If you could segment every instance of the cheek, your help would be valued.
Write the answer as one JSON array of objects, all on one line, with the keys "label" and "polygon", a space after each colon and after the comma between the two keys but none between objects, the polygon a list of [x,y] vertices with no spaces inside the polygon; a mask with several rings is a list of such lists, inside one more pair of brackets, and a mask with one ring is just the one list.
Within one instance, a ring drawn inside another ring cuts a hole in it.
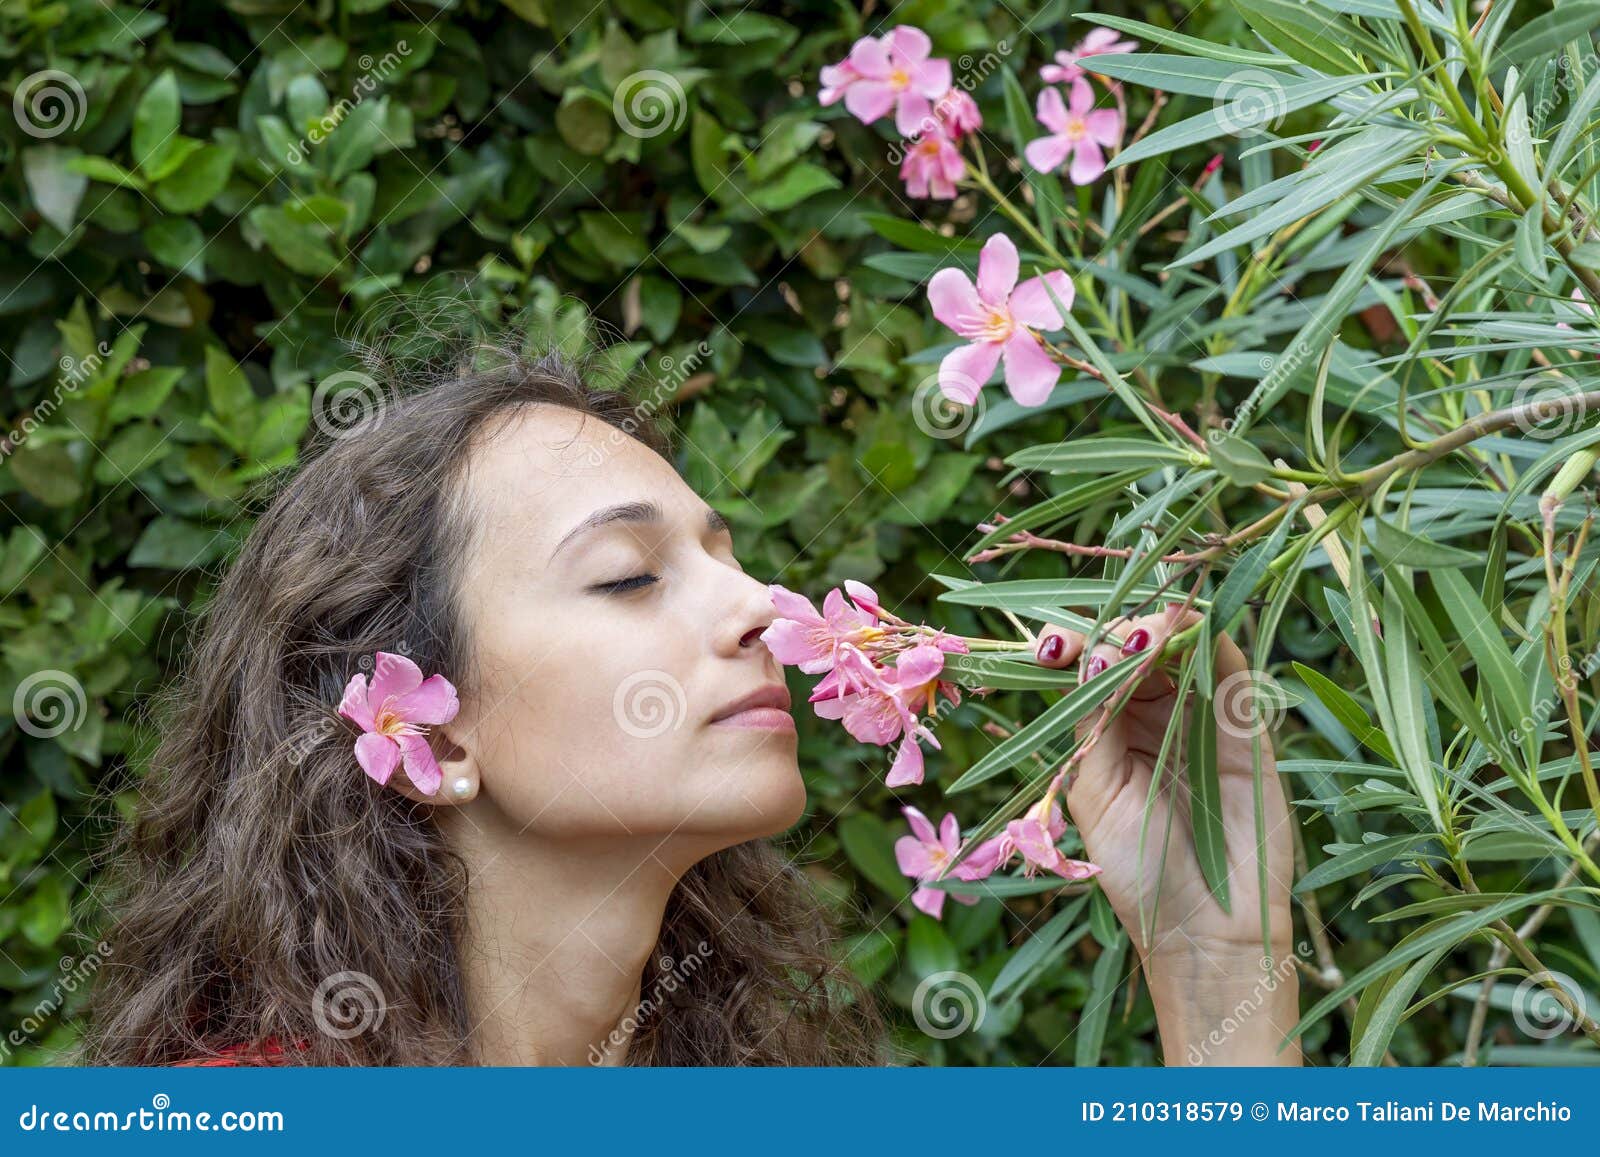
[{"label": "cheek", "polygon": [[486,775],[495,796],[519,827],[531,823],[548,835],[626,834],[669,829],[683,818],[682,787],[694,764],[704,709],[690,689],[685,658],[656,631],[635,633],[630,641],[591,637],[545,657],[531,677],[505,680],[498,708],[484,726],[494,730],[485,745]]}]

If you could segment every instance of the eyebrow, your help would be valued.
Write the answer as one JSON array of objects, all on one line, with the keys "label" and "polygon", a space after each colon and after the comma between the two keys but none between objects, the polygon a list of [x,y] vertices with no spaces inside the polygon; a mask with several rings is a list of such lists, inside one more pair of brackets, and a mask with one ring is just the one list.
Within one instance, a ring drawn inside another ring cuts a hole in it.
[{"label": "eyebrow", "polygon": [[[617,523],[659,523],[665,520],[661,505],[649,499],[616,504],[593,512],[563,536],[552,551],[552,558],[573,539],[594,529]],[[705,524],[712,533],[731,530],[728,520],[719,512],[708,506],[705,510]]]}]

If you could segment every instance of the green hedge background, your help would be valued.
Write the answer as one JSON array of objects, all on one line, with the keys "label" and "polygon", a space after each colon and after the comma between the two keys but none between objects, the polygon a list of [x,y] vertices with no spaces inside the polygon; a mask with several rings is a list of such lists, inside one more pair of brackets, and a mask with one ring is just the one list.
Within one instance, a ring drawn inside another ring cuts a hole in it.
[{"label": "green hedge background", "polygon": [[[957,607],[931,612],[930,572],[958,573],[975,524],[1028,495],[1026,481],[1001,486],[1004,453],[1083,420],[1083,404],[1056,409],[1011,442],[1004,401],[988,409],[993,433],[971,451],[926,435],[917,389],[935,367],[906,357],[942,340],[914,277],[900,277],[873,219],[888,215],[979,232],[972,203],[906,202],[882,124],[869,129],[815,102],[816,74],[865,32],[914,23],[951,59],[1000,51],[1008,68],[1031,71],[1086,32],[1066,2],[919,0],[894,6],[653,0],[390,3],[385,0],[240,0],[219,4],[23,0],[0,11],[0,58],[13,114],[0,119],[0,349],[5,350],[0,474],[0,696],[77,712],[59,734],[16,712],[0,713],[0,1048],[5,1064],[46,1064],[70,1043],[97,940],[88,857],[117,814],[92,802],[96,788],[137,775],[148,738],[134,726],[141,699],[175,669],[192,612],[249,528],[247,488],[295,459],[299,442],[346,366],[342,339],[391,298],[448,277],[485,319],[527,311],[576,348],[609,334],[615,374],[670,400],[689,481],[733,520],[746,568],[813,594],[850,577],[874,583],[900,614],[978,633]],[[1095,975],[1109,910],[1099,904],[1016,998],[991,1006],[980,1029],[943,1041],[919,1032],[907,1010],[919,979],[957,969],[987,986],[1062,901],[1046,896],[948,906],[942,925],[915,912],[891,851],[905,801],[942,816],[939,785],[993,743],[970,706],[930,756],[930,783],[900,797],[881,786],[886,757],[803,713],[801,750],[812,810],[788,840],[852,931],[852,963],[894,1008],[905,1043],[936,1064],[1152,1064],[1157,1058],[1149,1000]],[[1401,1028],[1393,1048],[1402,1063],[1441,1061],[1461,1039],[1470,1002],[1447,999]],[[1320,894],[1348,965],[1376,958],[1395,935],[1349,907],[1353,881]],[[1239,36],[1236,16],[1211,6],[1122,2],[1103,6],[1203,37]],[[640,73],[669,75],[686,96],[642,132],[624,132]],[[1296,659],[1325,666],[1333,643],[1307,623],[1283,627]],[[1344,1030],[1333,1020],[1308,1034],[1308,1061],[1341,1062]],[[1291,722],[1279,744],[1305,756],[1328,752],[1317,729]],[[1004,120],[999,73],[976,92],[991,124]],[[1306,821],[1313,850],[1333,836],[1327,817]],[[1053,573],[1030,558],[1012,576]],[[1135,123],[1150,97],[1130,89]]]}]

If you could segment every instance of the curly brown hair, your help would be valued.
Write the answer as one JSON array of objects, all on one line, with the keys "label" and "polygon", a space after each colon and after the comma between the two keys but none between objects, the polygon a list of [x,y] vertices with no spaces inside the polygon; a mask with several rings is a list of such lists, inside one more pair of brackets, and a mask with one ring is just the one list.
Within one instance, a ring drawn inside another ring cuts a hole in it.
[{"label": "curly brown hair", "polygon": [[[469,355],[421,385],[373,390],[353,399],[367,411],[354,430],[328,431],[274,495],[204,609],[186,669],[151,707],[159,732],[136,813],[109,842],[97,891],[109,911],[110,955],[90,999],[78,1060],[99,1065],[166,1065],[238,1042],[307,1041],[287,1063],[379,1065],[471,1064],[470,1028],[461,970],[468,866],[439,830],[432,809],[377,786],[355,767],[348,725],[333,713],[345,683],[362,659],[400,639],[422,669],[449,673],[467,697],[471,642],[457,610],[453,565],[473,532],[458,482],[469,448],[530,403],[561,405],[600,420],[670,458],[668,442],[642,406],[618,391],[590,388],[574,364],[554,354],[530,356],[476,342]],[[838,957],[839,938],[804,874],[770,842],[756,839],[713,854],[685,873],[669,900],[653,959],[698,957],[695,976],[642,1021],[626,1057],[632,1065],[803,1065],[895,1063],[885,1027],[873,1000]],[[318,1030],[315,992],[338,973],[363,973],[383,996],[386,1015],[357,1036]],[[368,385],[391,375],[375,361]]]}]

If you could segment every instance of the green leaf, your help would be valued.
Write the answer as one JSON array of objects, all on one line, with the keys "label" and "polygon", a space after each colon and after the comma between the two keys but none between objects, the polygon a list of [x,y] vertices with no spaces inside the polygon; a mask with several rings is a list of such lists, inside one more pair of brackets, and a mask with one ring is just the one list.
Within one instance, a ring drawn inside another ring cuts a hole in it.
[{"label": "green leaf", "polygon": [[1294,660],[1293,668],[1317,698],[1355,738],[1391,763],[1399,762],[1386,736],[1372,724],[1371,719],[1356,700],[1318,671]]},{"label": "green leaf", "polygon": [[178,147],[178,131],[180,123],[181,107],[177,77],[173,70],[167,69],[158,76],[143,93],[134,110],[131,146],[133,159],[138,169],[153,180],[164,174],[169,161]]},{"label": "green leaf", "polygon": [[1134,438],[1097,437],[1026,448],[1005,458],[1006,464],[1029,470],[1042,470],[1060,474],[1080,474],[1119,472],[1139,465],[1153,471],[1164,465],[1192,466],[1204,464],[1199,456],[1183,448]]},{"label": "green leaf", "polygon": [[1253,486],[1271,476],[1272,465],[1261,450],[1251,443],[1238,436],[1230,434],[1210,442],[1210,461],[1220,475],[1236,486],[1246,487]]},{"label": "green leaf", "polygon": [[1158,130],[1120,152],[1109,164],[1113,168],[1128,165],[1180,149],[1267,124],[1276,118],[1325,101],[1352,89],[1383,79],[1387,74],[1374,73],[1357,76],[1294,82],[1286,85],[1269,100],[1262,99],[1263,88],[1252,86],[1242,88],[1234,99],[1176,124]]},{"label": "green leaf", "polygon": [[1587,41],[1594,29],[1600,26],[1600,3],[1593,0],[1565,0],[1558,7],[1534,17],[1496,47],[1490,59],[1494,66],[1516,65],[1520,67],[1540,57],[1559,52],[1568,41],[1580,37]]},{"label": "green leaf", "polygon": [[1041,715],[1032,720],[993,748],[946,789],[947,795],[965,791],[1024,761],[1076,723],[1113,694],[1131,675],[1144,656],[1134,655],[1122,659],[1053,704]]},{"label": "green leaf", "polygon": [[1252,29],[1274,46],[1296,60],[1323,73],[1340,74],[1360,69],[1360,60],[1343,46],[1353,45],[1367,51],[1369,56],[1381,56],[1381,49],[1353,22],[1325,14],[1298,0],[1234,0],[1234,6],[1241,12]]},{"label": "green leaf", "polygon": [[893,848],[895,839],[882,819],[867,813],[857,813],[840,820],[838,827],[839,840],[849,861],[863,877],[896,900],[907,899],[914,883],[899,871]]},{"label": "green leaf", "polygon": [[1127,935],[1119,937],[1114,947],[1106,949],[1096,961],[1091,977],[1090,994],[1078,1026],[1075,1042],[1075,1064],[1081,1067],[1093,1067],[1099,1064],[1106,1027],[1110,1017],[1116,992],[1123,979],[1123,969],[1129,942]]},{"label": "green leaf", "polygon": [[1192,716],[1189,734],[1187,767],[1190,792],[1190,817],[1197,859],[1213,896],[1225,912],[1230,911],[1227,850],[1224,817],[1222,812],[1217,749],[1217,723],[1214,700],[1198,692],[1193,699]]},{"label": "green leaf", "polygon": [[159,220],[144,230],[143,239],[152,256],[162,264],[202,283],[206,275],[204,260],[205,238],[198,224],[187,218],[168,217]]},{"label": "green leaf", "polygon": [[1439,543],[1396,526],[1375,515],[1371,543],[1374,553],[1385,562],[1420,569],[1469,566],[1482,562],[1480,557],[1464,550]]}]

